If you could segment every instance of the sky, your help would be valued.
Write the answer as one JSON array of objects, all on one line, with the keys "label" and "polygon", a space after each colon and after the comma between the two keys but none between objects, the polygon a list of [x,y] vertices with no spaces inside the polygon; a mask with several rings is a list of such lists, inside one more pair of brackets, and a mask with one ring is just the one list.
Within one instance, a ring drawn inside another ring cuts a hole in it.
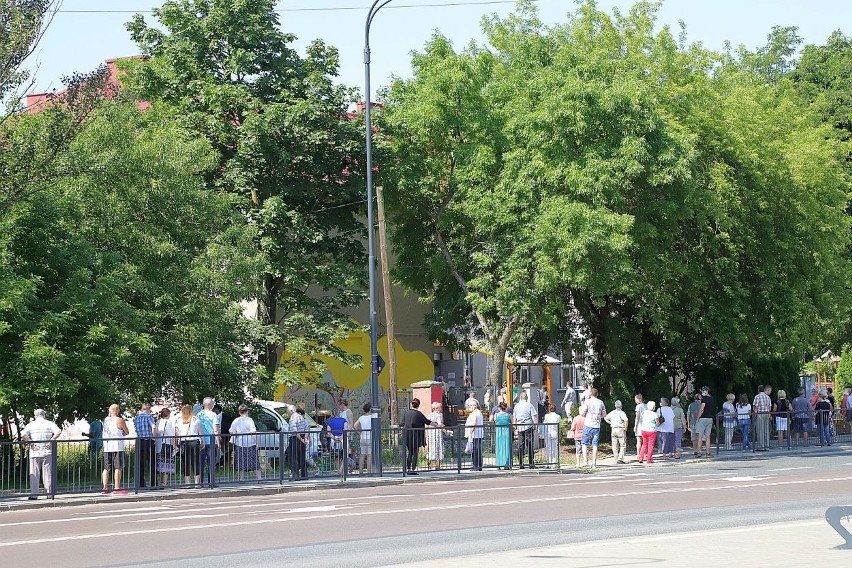
[{"label": "sky", "polygon": [[[710,49],[721,49],[727,39],[734,46],[743,45],[753,50],[763,45],[772,26],[797,26],[805,43],[822,44],[833,30],[840,29],[847,35],[852,34],[852,0],[667,0],[658,13],[658,26],[669,25],[677,32],[679,20],[685,22],[688,40],[700,42]],[[33,92],[44,92],[61,87],[61,78],[72,73],[91,71],[107,59],[138,53],[124,26],[134,12],[141,12],[151,21],[150,8],[162,5],[162,0],[64,0],[63,5],[28,64],[35,72],[36,83]],[[374,18],[371,35],[373,90],[386,85],[392,75],[407,77],[410,73],[410,52],[421,49],[436,29],[451,39],[458,49],[473,40],[483,41],[480,24],[483,15],[496,13],[504,16],[513,10],[514,2],[499,0],[394,0]],[[320,38],[340,50],[340,82],[363,89],[364,79],[363,55],[364,21],[371,0],[280,0],[277,5],[283,30],[298,36],[295,47],[301,51],[312,39]],[[537,0],[540,17],[547,25],[563,22],[566,14],[576,7],[574,0]],[[629,0],[598,0],[598,7],[608,12],[615,6],[625,11],[634,3]]]}]

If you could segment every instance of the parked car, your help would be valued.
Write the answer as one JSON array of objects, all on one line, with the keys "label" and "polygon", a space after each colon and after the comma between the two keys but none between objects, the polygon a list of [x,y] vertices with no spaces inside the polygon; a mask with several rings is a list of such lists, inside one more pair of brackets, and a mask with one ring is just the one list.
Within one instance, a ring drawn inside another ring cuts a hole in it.
[{"label": "parked car", "polygon": [[[255,422],[258,433],[259,448],[271,452],[279,452],[280,437],[279,432],[289,433],[287,408],[288,404],[276,401],[262,400],[254,400],[250,407],[249,414]],[[305,417],[308,422],[310,431],[309,443],[306,451],[309,458],[317,455],[320,447],[323,428],[317,424],[311,416],[307,415]],[[289,436],[284,436],[284,451],[289,441]]]}]

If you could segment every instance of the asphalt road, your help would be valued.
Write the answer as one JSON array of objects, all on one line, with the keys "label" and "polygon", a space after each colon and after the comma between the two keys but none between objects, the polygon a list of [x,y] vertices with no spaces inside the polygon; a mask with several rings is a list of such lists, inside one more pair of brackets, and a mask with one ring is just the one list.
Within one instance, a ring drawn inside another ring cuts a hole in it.
[{"label": "asphalt road", "polygon": [[[852,505],[852,448],[838,448],[830,455],[751,457],[744,461],[721,461],[604,468],[594,474],[550,473],[481,479],[444,480],[392,486],[338,490],[321,489],[295,494],[130,503],[118,503],[0,512],[0,566],[90,567],[95,566],[184,566],[200,562],[207,566],[281,566],[296,563],[314,566],[381,566],[429,561],[425,565],[504,565],[523,550],[526,566],[564,559],[576,545],[637,537],[683,534],[686,547],[714,531],[782,523],[788,538],[814,531],[829,505]],[[571,565],[606,566],[597,552],[592,560]],[[546,551],[559,546],[570,548],[548,555]],[[760,545],[742,548],[747,551],[760,550]]]}]

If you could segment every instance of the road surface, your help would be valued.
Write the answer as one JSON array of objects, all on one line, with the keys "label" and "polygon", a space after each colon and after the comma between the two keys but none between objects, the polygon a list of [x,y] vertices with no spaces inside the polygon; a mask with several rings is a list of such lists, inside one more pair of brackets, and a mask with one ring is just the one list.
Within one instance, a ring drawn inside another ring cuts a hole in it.
[{"label": "road surface", "polygon": [[720,461],[603,468],[595,473],[540,473],[492,478],[425,481],[403,485],[348,489],[322,489],[299,493],[112,504],[106,496],[102,504],[0,512],[0,557],[2,566],[92,567],[99,566],[135,566],[182,567],[200,562],[207,566],[281,566],[296,563],[313,566],[503,566],[598,566],[623,565],[718,566],[721,561],[735,559],[759,566],[797,558],[852,564],[852,551],[832,549],[844,541],[821,520],[828,506],[852,504],[852,448],[838,449],[830,455],[748,457],[745,461]]}]

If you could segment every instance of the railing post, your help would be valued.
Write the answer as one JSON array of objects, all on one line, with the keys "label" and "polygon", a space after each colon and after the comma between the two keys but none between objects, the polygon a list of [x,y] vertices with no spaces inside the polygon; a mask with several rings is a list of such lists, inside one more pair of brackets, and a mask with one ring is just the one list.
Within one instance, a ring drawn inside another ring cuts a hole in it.
[{"label": "railing post", "polygon": [[342,439],[343,452],[342,459],[342,481],[345,482],[347,478],[347,473],[349,465],[349,445],[348,441],[349,435],[349,431],[344,429]]},{"label": "railing post", "polygon": [[[561,420],[557,424],[557,430],[556,447],[557,451],[556,472],[560,471],[561,467]],[[616,460],[618,460],[618,456],[616,456]],[[626,443],[626,437],[625,439],[625,445]]]},{"label": "railing post", "polygon": [[214,436],[213,443],[208,444],[209,449],[208,454],[208,476],[209,482],[208,487],[213,489],[216,485],[216,475],[215,471],[218,455],[218,436]]},{"label": "railing post", "polygon": [[284,478],[285,456],[285,434],[282,430],[278,432],[279,442],[278,451],[278,475],[279,485],[283,485]]},{"label": "railing post", "polygon": [[463,449],[462,444],[462,438],[461,434],[463,431],[463,427],[457,424],[456,429],[455,437],[457,464],[457,474],[461,474]]},{"label": "railing post", "polygon": [[717,458],[720,452],[720,434],[719,436],[720,429],[720,418],[718,414],[715,418],[716,418],[716,454]]},{"label": "railing post", "polygon": [[51,442],[51,456],[49,466],[51,470],[51,485],[48,491],[48,497],[51,499],[55,499],[56,489],[58,482],[58,445],[57,440],[53,439]]},{"label": "railing post", "polygon": [[[134,478],[133,482],[134,484],[134,493],[139,494],[140,482],[141,458],[141,447],[139,434],[137,432],[134,449]],[[120,488],[115,487],[116,490]]]},{"label": "railing post", "polygon": [[[407,452],[407,444],[408,432],[403,428],[402,443],[401,442],[402,450],[402,473],[403,479],[407,474],[407,459],[408,461]],[[381,452],[381,444],[377,444]]]}]

